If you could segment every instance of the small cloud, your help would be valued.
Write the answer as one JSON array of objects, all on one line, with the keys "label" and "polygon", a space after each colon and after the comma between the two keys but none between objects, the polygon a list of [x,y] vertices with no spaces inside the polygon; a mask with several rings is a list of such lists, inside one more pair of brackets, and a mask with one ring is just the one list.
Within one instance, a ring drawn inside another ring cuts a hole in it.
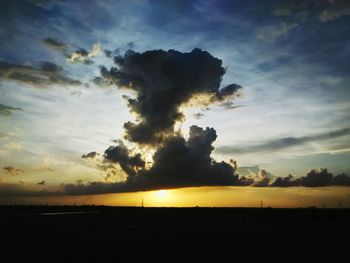
[{"label": "small cloud", "polygon": [[13,113],[13,111],[21,111],[22,109],[17,107],[13,107],[2,104],[0,104],[0,115],[5,116],[11,116]]},{"label": "small cloud", "polygon": [[256,33],[256,38],[263,41],[271,43],[278,39],[279,38],[285,35],[291,30],[297,26],[298,26],[298,23],[292,22],[294,23],[286,22],[282,22],[282,23],[276,26],[265,26],[259,29]]},{"label": "small cloud", "polygon": [[330,86],[335,86],[343,81],[344,80],[340,77],[337,77],[329,76],[327,77],[326,77],[322,79],[321,80],[322,83]]},{"label": "small cloud", "polygon": [[272,178],[272,177],[271,173],[267,172],[267,171],[263,169],[261,170],[260,170],[257,176],[253,178],[254,180],[252,186],[259,187],[265,187],[269,185]]},{"label": "small cloud", "polygon": [[313,0],[303,0],[299,1],[284,1],[280,3],[275,7],[273,11],[273,15],[279,17],[291,17],[297,20],[303,20],[309,14],[309,10],[314,6]]},{"label": "small cloud", "polygon": [[45,185],[45,181],[44,180],[37,183],[39,185]]},{"label": "small cloud", "polygon": [[80,97],[83,93],[80,91],[72,91],[70,94],[74,96],[76,96]]},{"label": "small cloud", "polygon": [[8,150],[19,150],[23,148],[21,144],[19,143],[8,143],[4,145],[4,148]]},{"label": "small cloud", "polygon": [[134,49],[135,47],[135,43],[133,42],[128,42],[127,44],[127,48],[130,49]]},{"label": "small cloud", "polygon": [[228,109],[233,109],[245,107],[246,106],[237,105],[233,104],[235,103],[231,101],[227,101],[222,103],[219,105],[225,109],[230,110]]},{"label": "small cloud", "polygon": [[45,46],[51,49],[56,51],[60,51],[63,52],[67,50],[67,45],[64,43],[54,38],[48,37],[44,39],[43,38],[42,42]]},{"label": "small cloud", "polygon": [[83,63],[88,65],[93,63],[93,61],[89,58],[92,58],[98,55],[102,52],[102,49],[100,44],[99,42],[95,44],[94,44],[90,52],[84,49],[80,49],[75,51],[71,54],[67,56],[66,60],[72,63],[82,62]]},{"label": "small cloud", "polygon": [[197,113],[195,113],[194,116],[196,119],[200,119],[204,116],[205,116],[203,113],[199,112]]},{"label": "small cloud", "polygon": [[350,15],[350,1],[346,0],[331,0],[333,1],[329,1],[330,5],[328,9],[324,10],[319,16],[320,21],[324,23],[330,21],[340,18],[340,17]]},{"label": "small cloud", "polygon": [[11,166],[6,166],[4,167],[3,168],[3,169],[6,175],[7,174],[8,174],[12,176],[16,176],[17,175],[26,172],[22,169]]},{"label": "small cloud", "polygon": [[106,57],[111,58],[114,56],[119,56],[120,54],[120,49],[118,48],[113,51],[109,50],[105,50],[103,51]]},{"label": "small cloud", "polygon": [[84,154],[80,157],[83,159],[92,159],[96,157],[96,156],[100,156],[99,155],[98,153],[93,151],[94,152],[91,152],[87,154]]}]

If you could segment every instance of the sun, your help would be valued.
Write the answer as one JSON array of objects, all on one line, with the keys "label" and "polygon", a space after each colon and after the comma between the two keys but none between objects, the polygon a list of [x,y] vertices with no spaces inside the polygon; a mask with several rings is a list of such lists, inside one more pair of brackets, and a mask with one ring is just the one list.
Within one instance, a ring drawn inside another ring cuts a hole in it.
[{"label": "sun", "polygon": [[166,190],[159,190],[155,192],[155,196],[159,199],[165,199],[168,195],[168,191]]}]

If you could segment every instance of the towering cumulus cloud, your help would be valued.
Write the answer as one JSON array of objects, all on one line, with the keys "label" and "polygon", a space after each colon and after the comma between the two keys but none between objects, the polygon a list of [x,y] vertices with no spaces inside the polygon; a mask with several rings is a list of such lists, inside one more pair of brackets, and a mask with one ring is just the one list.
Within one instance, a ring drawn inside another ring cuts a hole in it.
[{"label": "towering cumulus cloud", "polygon": [[104,183],[96,182],[85,185],[66,185],[66,193],[71,194],[91,194],[109,192],[121,192],[183,187],[198,186],[243,185],[236,173],[236,165],[234,161],[227,162],[217,162],[209,156],[214,149],[212,144],[217,137],[216,132],[213,128],[208,128],[204,129],[197,126],[191,126],[188,141],[179,135],[176,135],[166,138],[153,156],[153,165],[150,169],[146,169],[139,153],[132,157],[123,144],[115,147],[108,148],[105,152],[105,158],[107,162],[117,162],[128,175],[127,180],[121,183]]},{"label": "towering cumulus cloud", "polygon": [[[109,69],[102,67],[100,79],[105,83],[115,85],[120,88],[133,91],[134,97],[125,96],[128,101],[128,107],[137,117],[135,122],[128,121],[124,125],[125,133],[124,140],[117,140],[117,144],[106,149],[103,155],[93,152],[83,155],[82,159],[95,160],[98,168],[105,170],[108,174],[112,171],[114,175],[123,171],[125,180],[112,182],[91,182],[87,184],[71,184],[65,185],[65,193],[73,195],[106,193],[111,192],[126,192],[201,186],[234,186],[279,187],[299,186],[312,187],[335,185],[350,185],[349,175],[342,175],[334,176],[325,169],[317,170],[312,170],[305,176],[295,179],[290,175],[286,177],[276,177],[264,170],[260,170],[258,174],[241,176],[236,171],[237,165],[234,160],[218,162],[210,156],[214,149],[213,144],[218,136],[214,128],[202,128],[195,125],[191,126],[187,140],[180,131],[175,129],[175,124],[185,118],[184,114],[181,109],[186,106],[193,106],[206,107],[217,102],[226,108],[239,93],[242,86],[235,84],[221,85],[222,78],[225,73],[221,60],[200,49],[195,49],[188,53],[183,53],[173,50],[166,51],[160,50],[155,50],[139,53],[129,50],[122,56],[118,56],[114,58],[116,66]],[[347,132],[347,129],[324,135],[294,139],[282,140],[284,144],[288,143],[292,145],[329,137],[340,136]],[[272,142],[267,146],[277,148],[281,147],[281,142]],[[145,150],[151,150],[152,158],[145,158]],[[134,148],[127,148],[130,144]]]},{"label": "towering cumulus cloud", "polygon": [[[119,145],[108,147],[103,156],[104,167],[110,167],[111,163],[118,164],[127,176],[126,181],[119,183],[103,183],[97,182],[86,185],[66,185],[66,192],[71,194],[132,191],[194,186],[227,185],[238,185],[239,178],[236,172],[236,164],[233,160],[228,163],[215,161],[210,155],[214,149],[212,145],[218,136],[213,128],[203,128],[196,126],[191,126],[188,140],[184,138],[181,132],[175,130],[175,123],[186,118],[180,108],[188,105],[207,106],[214,103],[224,104],[232,101],[242,87],[236,84],[221,86],[222,77],[225,73],[221,60],[200,49],[195,49],[188,53],[183,53],[173,50],[166,51],[160,50],[155,50],[138,53],[130,50],[123,56],[114,57],[116,66],[109,70],[103,67],[100,72],[104,80],[114,84],[120,88],[131,90],[136,94],[133,98],[128,97],[128,106],[131,112],[136,114],[137,118],[136,122],[129,121],[124,124],[125,132],[125,139],[141,147],[143,146],[152,147],[154,152],[151,165],[147,166],[142,154],[129,150],[123,142],[119,140]],[[90,157],[94,158],[95,154]]]},{"label": "towering cumulus cloud", "polygon": [[119,56],[115,57],[115,62],[117,66],[110,69],[102,68],[101,72],[103,77],[108,79],[119,86],[136,92],[136,98],[128,98],[128,105],[129,109],[138,116],[139,122],[128,122],[124,124],[127,139],[138,143],[149,144],[160,142],[165,135],[173,133],[175,123],[184,119],[184,116],[179,107],[197,97],[201,97],[201,103],[209,103],[219,102],[236,95],[241,86],[234,84],[229,85],[220,89],[221,81],[225,71],[222,65],[222,61],[199,49],[195,49],[188,53],[183,53],[173,50],[166,51],[160,50],[147,51],[143,53],[137,53],[133,51],[129,51],[123,56]]}]

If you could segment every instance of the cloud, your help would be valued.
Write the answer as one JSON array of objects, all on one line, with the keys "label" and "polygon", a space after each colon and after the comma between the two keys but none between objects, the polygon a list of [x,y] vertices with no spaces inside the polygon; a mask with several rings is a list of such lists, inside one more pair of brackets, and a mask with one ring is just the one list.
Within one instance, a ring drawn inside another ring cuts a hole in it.
[{"label": "cloud", "polygon": [[254,179],[252,186],[259,187],[265,187],[269,185],[272,178],[272,177],[271,173],[267,172],[267,171],[263,169],[261,170],[260,170],[258,174]]},{"label": "cloud", "polygon": [[332,181],[332,185],[341,186],[350,186],[350,176],[346,174],[342,174],[335,176]]},{"label": "cloud", "polygon": [[136,154],[132,156],[126,146],[121,142],[120,142],[118,146],[111,146],[106,150],[105,151],[104,156],[105,160],[114,163],[118,163],[128,176],[133,176],[137,174],[138,169],[141,169],[145,167],[145,161],[141,158],[141,154],[139,153]]},{"label": "cloud", "polygon": [[12,80],[24,83],[29,84],[36,87],[46,87],[53,84],[72,85],[79,85],[82,83],[80,81],[69,78],[63,75],[62,68],[53,63],[49,62],[43,62],[40,67],[36,67],[25,65],[3,62],[5,61],[0,61],[0,79]]},{"label": "cloud", "polygon": [[329,1],[330,5],[328,9],[324,10],[319,16],[320,21],[322,22],[326,22],[340,18],[340,17],[350,15],[350,2],[347,0],[333,0]]},{"label": "cloud", "polygon": [[286,177],[278,177],[272,182],[271,186],[283,187],[300,186],[300,184],[298,180],[293,180],[293,175],[290,174]]},{"label": "cloud", "polygon": [[259,166],[243,166],[237,168],[237,173],[239,174],[240,180],[240,181],[245,183],[241,184],[241,185],[245,186],[264,187],[269,186],[270,183],[274,177],[273,177],[271,173],[270,173],[264,169],[260,169]]},{"label": "cloud", "polygon": [[247,176],[254,175],[254,176],[258,174],[260,170],[259,166],[238,166],[237,168],[237,172],[238,172],[240,176]]},{"label": "cloud", "polygon": [[74,91],[70,92],[71,95],[80,97],[83,93],[81,91],[77,90],[78,91]]},{"label": "cloud", "polygon": [[294,22],[283,22],[278,25],[265,26],[259,29],[256,33],[256,38],[263,41],[268,42],[273,42],[277,39],[285,35],[291,30],[297,26],[298,26],[298,24]]},{"label": "cloud", "polygon": [[22,149],[23,146],[19,143],[8,143],[4,145],[4,148],[8,150],[18,150]]},{"label": "cloud", "polygon": [[312,142],[327,140],[340,137],[345,136],[350,134],[350,128],[343,128],[345,129],[336,130],[331,132],[301,137],[290,137],[282,138],[261,144],[248,146],[237,146],[239,147],[231,146],[222,146],[217,148],[217,152],[224,154],[239,153],[251,153],[269,151],[274,151],[305,144]]},{"label": "cloud", "polygon": [[99,155],[97,152],[93,151],[94,152],[91,152],[87,154],[82,155],[81,158],[83,159],[87,159],[94,158]]},{"label": "cloud", "polygon": [[47,47],[53,50],[58,51],[65,52],[67,49],[67,45],[59,40],[55,39],[56,38],[47,37],[42,40],[42,43]]},{"label": "cloud", "polygon": [[79,49],[67,56],[66,60],[72,63],[83,62],[81,63],[87,64],[91,64],[94,62],[89,58],[92,58],[98,55],[102,52],[102,49],[100,44],[99,42],[95,44],[94,44],[90,52],[84,49]]},{"label": "cloud", "polygon": [[11,116],[13,113],[13,111],[21,111],[22,109],[17,107],[13,107],[2,104],[0,104],[0,115],[5,116]]},{"label": "cloud", "polygon": [[109,50],[105,50],[103,51],[106,57],[111,58],[114,56],[119,56],[120,54],[120,49],[118,48],[113,51]]},{"label": "cloud", "polygon": [[4,167],[3,168],[3,169],[6,175],[7,174],[12,176],[16,176],[17,175],[25,172],[25,170],[11,166],[6,166]]},{"label": "cloud", "polygon": [[44,180],[37,183],[39,185],[45,185],[45,181]]},{"label": "cloud", "polygon": [[188,140],[179,134],[164,139],[162,143],[153,156],[153,165],[148,169],[146,169],[140,155],[130,155],[130,152],[122,145],[107,149],[104,156],[110,162],[114,162],[120,164],[122,168],[128,175],[126,181],[118,183],[109,183],[95,182],[87,184],[73,184],[65,185],[65,190],[67,194],[77,195],[82,194],[91,194],[113,192],[125,192],[171,188],[198,186],[209,186],[240,185],[245,184],[245,181],[240,179],[235,171],[237,166],[233,160],[229,163],[216,161],[210,156],[214,148],[212,144],[217,138],[216,131],[212,128],[208,128],[204,129],[197,126],[191,126]]},{"label": "cloud", "polygon": [[287,177],[279,177],[274,180],[271,186],[284,187],[299,186],[312,187],[335,186],[350,186],[350,176],[343,174],[335,176],[331,173],[330,174],[326,168],[322,168],[318,170],[314,169],[310,170],[305,176],[293,180],[292,174]]},{"label": "cloud", "polygon": [[35,197],[54,196],[58,196],[63,195],[63,192],[59,191],[52,191],[44,190],[46,189],[40,190],[30,189],[30,187],[26,187],[22,184],[18,184],[0,183],[0,197]]},{"label": "cloud", "polygon": [[168,134],[174,132],[174,126],[176,122],[184,120],[184,115],[180,108],[191,100],[198,98],[197,104],[203,105],[204,101],[208,104],[223,101],[234,97],[242,87],[236,84],[232,84],[222,88],[220,86],[225,70],[222,66],[222,61],[214,57],[207,52],[199,49],[195,49],[188,53],[184,53],[173,50],[166,51],[162,50],[153,50],[142,53],[138,53],[130,50],[126,52],[124,56],[119,56],[115,57],[115,62],[118,67],[113,67],[108,71],[105,67],[101,68],[101,76],[108,81],[115,83],[118,87],[127,89],[136,92],[136,98],[128,98],[128,106],[130,111],[136,114],[139,121],[137,123],[128,121],[124,125],[126,133],[125,138],[134,142],[147,144],[158,143]]},{"label": "cloud", "polygon": [[[125,138],[136,147],[131,151],[122,140],[116,141],[119,145],[110,147],[104,152],[103,159],[96,158],[97,152],[92,152],[81,157],[85,159],[95,161],[97,167],[106,171],[116,173],[117,164],[126,175],[122,182],[93,182],[86,184],[71,184],[64,186],[67,194],[86,194],[110,192],[122,192],[196,186],[248,185],[252,183],[252,179],[240,178],[236,173],[237,165],[235,161],[225,162],[218,162],[210,156],[214,148],[212,144],[217,139],[216,131],[212,128],[204,129],[195,125],[190,127],[189,139],[185,139],[181,132],[175,130],[175,124],[185,118],[181,108],[189,106],[207,107],[215,103],[222,105],[239,96],[242,86],[235,84],[221,86],[222,77],[225,73],[221,60],[200,49],[195,49],[188,53],[184,53],[173,50],[153,50],[140,53],[129,50],[122,56],[115,56],[115,66],[109,70],[101,66],[101,76],[95,81],[111,84],[134,92],[135,97],[123,96],[127,100],[130,111],[136,114],[137,118],[136,122],[126,122],[124,126],[126,134]],[[145,161],[142,151],[151,149],[154,153],[151,162]],[[265,180],[265,175],[258,178]]]},{"label": "cloud", "polygon": [[324,23],[333,20],[340,18],[344,16],[350,15],[350,4],[348,0],[324,0],[320,1],[306,0],[299,1],[287,1],[284,3],[277,5],[273,11],[274,16],[289,18],[290,21],[295,21],[300,22],[306,19],[309,15],[314,13],[314,10],[317,10],[319,20]]},{"label": "cloud", "polygon": [[4,173],[9,175],[14,176],[25,173],[43,172],[54,172],[54,169],[50,167],[46,166],[40,166],[29,168],[24,169],[15,167],[13,166],[4,166],[3,169]]},{"label": "cloud", "polygon": [[303,19],[308,15],[310,10],[314,7],[315,7],[314,2],[313,0],[301,0],[293,1],[295,0],[291,1],[285,1],[282,3],[280,3],[274,8],[273,13],[274,16],[283,17],[291,17],[299,21]]},{"label": "cloud", "polygon": [[195,113],[194,116],[196,119],[200,119],[205,116],[203,113],[199,112],[197,113]]}]

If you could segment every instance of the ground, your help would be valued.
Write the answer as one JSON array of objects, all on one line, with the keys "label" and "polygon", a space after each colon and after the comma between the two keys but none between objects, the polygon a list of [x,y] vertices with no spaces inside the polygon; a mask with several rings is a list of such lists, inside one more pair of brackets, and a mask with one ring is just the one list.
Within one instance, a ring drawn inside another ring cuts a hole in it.
[{"label": "ground", "polygon": [[241,208],[152,208],[130,207],[72,206],[4,206],[0,208],[1,238],[1,257],[7,262],[133,262],[137,261],[148,262],[201,262],[253,262],[350,262],[350,253],[348,253],[350,232],[350,209],[317,209],[313,208],[301,209]]}]

